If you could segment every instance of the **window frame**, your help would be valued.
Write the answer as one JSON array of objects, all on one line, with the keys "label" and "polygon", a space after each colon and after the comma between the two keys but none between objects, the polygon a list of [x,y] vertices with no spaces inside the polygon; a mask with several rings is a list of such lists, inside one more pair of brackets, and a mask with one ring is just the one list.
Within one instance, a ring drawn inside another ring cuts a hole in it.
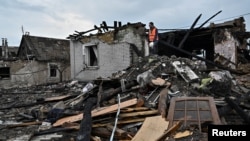
[{"label": "window frame", "polygon": [[86,68],[87,69],[98,69],[99,67],[99,55],[98,46],[95,44],[85,44],[82,46],[83,56],[83,64]]},{"label": "window frame", "polygon": [[[52,78],[57,78],[59,75],[58,69],[56,68],[59,68],[59,65],[55,63],[50,63],[48,64],[49,68],[48,67],[49,71],[49,77]],[[56,75],[52,75],[52,70],[55,74]]]}]

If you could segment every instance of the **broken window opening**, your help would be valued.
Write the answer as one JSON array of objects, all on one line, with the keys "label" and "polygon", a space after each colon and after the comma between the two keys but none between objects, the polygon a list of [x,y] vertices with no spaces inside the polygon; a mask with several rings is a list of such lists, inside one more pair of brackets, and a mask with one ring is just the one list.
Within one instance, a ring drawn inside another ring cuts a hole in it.
[{"label": "broken window opening", "polygon": [[86,67],[97,67],[98,65],[98,55],[97,46],[95,45],[91,46],[85,46],[85,62],[86,60],[85,64],[88,66]]},{"label": "broken window opening", "polygon": [[57,70],[58,66],[55,64],[51,64],[49,65],[50,67],[50,77],[56,77],[57,75]]},{"label": "broken window opening", "polygon": [[10,79],[10,67],[0,67],[0,79],[1,79],[5,78]]}]

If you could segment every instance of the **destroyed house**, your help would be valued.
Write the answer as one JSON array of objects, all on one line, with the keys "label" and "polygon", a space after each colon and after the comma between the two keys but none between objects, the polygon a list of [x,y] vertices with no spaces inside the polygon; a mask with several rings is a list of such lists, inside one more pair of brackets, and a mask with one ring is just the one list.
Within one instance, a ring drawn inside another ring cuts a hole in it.
[{"label": "destroyed house", "polygon": [[2,45],[0,47],[0,59],[3,60],[15,60],[16,58],[17,53],[18,49],[18,47],[16,46],[8,46],[7,38],[2,38]]},{"label": "destroyed house", "polygon": [[[172,42],[171,44],[162,36],[174,33],[161,33],[161,37],[160,46],[170,50],[160,55],[147,55],[145,29],[143,24],[130,24],[122,26],[116,26],[110,27],[106,26],[104,21],[100,27],[95,26],[94,30],[98,30],[97,34],[85,36],[86,32],[77,32],[77,34],[70,35],[71,65],[71,70],[72,78],[83,79],[91,79],[104,76],[114,71],[113,67],[123,63],[124,67],[130,64],[130,66],[124,70],[120,70],[112,76],[113,79],[99,79],[88,82],[74,80],[69,82],[47,85],[42,85],[26,88],[19,88],[8,90],[2,90],[2,96],[0,100],[0,140],[28,140],[32,141],[41,140],[58,140],[62,141],[75,140],[81,141],[98,140],[105,140],[158,141],[166,140],[181,141],[192,140],[207,141],[209,134],[208,126],[213,125],[245,125],[250,123],[250,82],[250,74],[249,60],[246,64],[245,74],[237,73],[230,73],[229,71],[221,69],[206,69],[205,65],[196,63],[198,60],[175,56],[181,56],[196,57],[191,52],[188,47],[195,47],[200,50],[199,45],[195,46],[187,45],[190,41],[190,36],[185,38],[187,31],[176,31],[175,35],[184,32],[179,38],[183,44],[178,47],[178,43]],[[35,57],[25,59],[25,53],[23,60],[29,62],[36,61]],[[196,32],[190,32],[191,35],[208,29],[200,29]],[[213,39],[207,48],[214,48]],[[170,53],[171,49],[175,50],[174,55]],[[243,33],[247,36],[247,31]],[[205,38],[203,42],[208,42]],[[23,41],[20,46],[25,44]],[[169,56],[163,55],[168,53]],[[201,42],[197,39],[197,43]]]},{"label": "destroyed house", "polygon": [[12,46],[8,46],[7,38],[2,38],[2,46],[0,46],[0,61],[1,59],[0,64],[0,79],[10,79],[10,68],[8,64],[16,60],[17,59],[16,55],[18,50],[18,47]]},{"label": "destroyed house", "polygon": [[[80,32],[76,31],[76,33],[68,37],[71,41],[71,77],[75,79],[86,80],[96,79],[98,77],[108,78],[113,72],[121,71],[125,69],[137,61],[142,57],[148,56],[147,28],[145,28],[145,24],[140,23],[121,25],[117,26],[117,22],[115,22],[113,27],[107,26],[104,21],[100,26],[101,27],[94,26],[94,29],[84,32]],[[245,21],[243,17],[240,17],[236,19],[222,23],[212,23],[207,27],[203,27],[207,21],[199,27],[194,26],[199,19],[200,15],[189,29],[178,29],[165,32],[161,32],[165,29],[159,29],[159,51],[158,55],[163,56],[170,56],[174,55],[178,57],[195,58],[201,60],[206,63],[207,67],[210,68],[218,67],[236,69],[240,63],[245,62],[240,56],[244,55],[244,59],[249,58],[249,51],[247,48],[247,40],[250,36],[250,33],[245,30]],[[96,34],[84,35],[87,33],[96,30],[99,32]]]},{"label": "destroyed house", "polygon": [[65,39],[59,39],[44,37],[34,36],[28,35],[23,35],[21,41],[17,55],[19,59],[13,66],[11,80],[18,84],[19,82],[23,84],[23,82],[30,85],[39,84],[52,83],[64,81],[70,79],[70,71],[69,54],[70,56],[69,49],[69,41]]},{"label": "destroyed house", "polygon": [[229,21],[222,23],[212,23],[207,27],[202,27],[205,23],[195,29],[195,23],[199,20],[199,16],[189,29],[178,29],[166,32],[159,33],[160,42],[159,43],[159,55],[164,55],[169,56],[174,55],[180,57],[185,57],[190,58],[195,57],[198,55],[202,57],[197,58],[206,62],[208,67],[212,67],[215,65],[212,63],[218,63],[226,67],[233,69],[237,68],[237,64],[239,64],[241,60],[238,59],[240,55],[245,55],[241,52],[250,52],[247,49],[247,39],[250,38],[250,33],[246,31],[244,18],[242,17]]},{"label": "destroyed house", "polygon": [[[71,75],[72,79],[76,79],[85,81],[88,80],[92,80],[98,78],[107,78],[112,75],[112,73],[123,70],[128,67],[133,63],[137,61],[142,57],[145,56],[145,52],[147,49],[146,44],[145,24],[139,23],[130,23],[123,25],[119,22],[114,22],[114,26],[107,26],[105,21],[103,22],[100,27],[95,26],[95,28],[91,30],[84,32],[78,32],[75,34],[69,36],[70,41],[71,57]],[[87,32],[96,30],[99,32],[96,34],[85,35]]]}]

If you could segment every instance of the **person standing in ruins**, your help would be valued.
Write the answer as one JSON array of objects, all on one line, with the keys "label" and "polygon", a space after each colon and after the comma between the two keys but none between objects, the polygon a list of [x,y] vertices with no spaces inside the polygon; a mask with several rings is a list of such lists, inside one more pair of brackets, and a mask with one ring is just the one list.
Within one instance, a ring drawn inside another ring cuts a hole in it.
[{"label": "person standing in ruins", "polygon": [[149,50],[151,55],[154,54],[158,54],[158,41],[159,39],[158,34],[158,30],[155,26],[153,22],[149,22],[149,27],[148,36],[149,46]]}]

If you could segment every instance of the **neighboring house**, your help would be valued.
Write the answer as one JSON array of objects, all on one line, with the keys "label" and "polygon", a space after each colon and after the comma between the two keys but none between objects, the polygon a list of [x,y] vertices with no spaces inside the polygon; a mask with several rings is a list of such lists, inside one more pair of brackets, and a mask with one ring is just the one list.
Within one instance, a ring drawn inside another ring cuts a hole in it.
[{"label": "neighboring house", "polygon": [[[109,77],[114,73],[118,71],[121,71],[127,68],[132,64],[138,61],[142,57],[148,54],[147,47],[145,31],[145,24],[139,23],[135,23],[133,24],[129,23],[122,26],[117,26],[111,27],[115,30],[108,31],[108,27],[96,28],[99,32],[97,34],[86,36],[84,36],[85,32],[79,33],[76,35],[71,35],[68,37],[72,40],[70,41],[71,63],[71,78],[74,79],[85,81],[93,80],[99,78],[105,79]],[[106,33],[101,33],[103,28]]]},{"label": "neighboring house", "polygon": [[21,41],[17,54],[18,60],[10,62],[5,62],[5,66],[9,68],[10,77],[9,78],[12,84],[21,85],[36,85],[50,83],[55,83],[68,80],[70,79],[70,63],[69,40],[63,39],[59,39],[44,37],[33,36],[27,35],[23,35]]}]

